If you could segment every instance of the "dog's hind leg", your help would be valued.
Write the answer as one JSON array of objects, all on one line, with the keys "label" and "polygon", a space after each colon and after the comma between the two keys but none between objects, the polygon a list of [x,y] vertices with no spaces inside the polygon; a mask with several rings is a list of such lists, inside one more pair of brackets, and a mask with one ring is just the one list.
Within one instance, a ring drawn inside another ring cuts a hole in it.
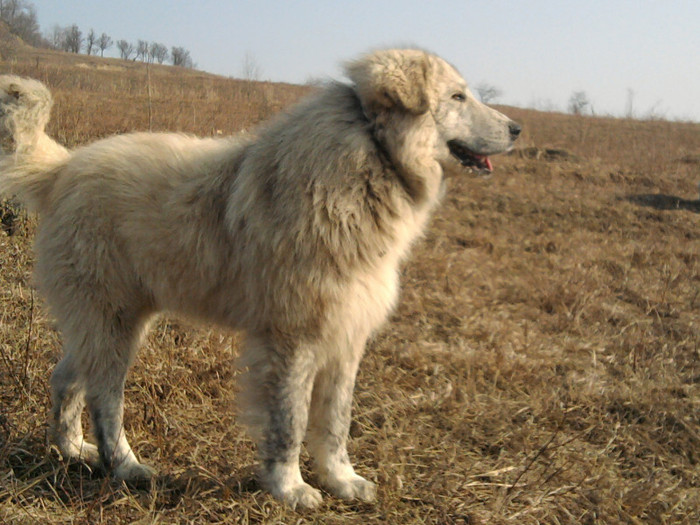
[{"label": "dog's hind leg", "polygon": [[311,391],[316,370],[316,356],[312,346],[294,343],[281,343],[269,337],[250,337],[242,356],[242,365],[248,368],[243,377],[241,394],[244,411],[242,415],[258,446],[260,484],[274,496],[292,506],[315,508],[322,500],[320,492],[303,481],[299,465],[299,457],[303,438],[306,431]]},{"label": "dog's hind leg", "polygon": [[89,350],[89,354],[82,356],[85,375],[85,396],[89,413],[92,419],[94,433],[103,467],[114,476],[119,479],[134,481],[150,479],[154,473],[153,469],[139,463],[126,438],[123,425],[124,385],[127,373],[143,333],[143,319],[136,316],[119,313],[101,326],[88,327],[92,332],[92,346]]},{"label": "dog's hind leg", "polygon": [[376,485],[356,474],[351,464],[346,448],[351,418],[352,399],[356,375],[365,340],[349,360],[334,359],[317,373],[312,395],[308,440],[308,448],[314,460],[314,467],[321,485],[335,496],[348,500],[357,499],[367,502],[373,501],[376,496]]},{"label": "dog's hind leg", "polygon": [[56,367],[51,377],[52,397],[53,404],[50,437],[52,443],[56,445],[64,458],[83,461],[92,466],[99,465],[99,455],[96,446],[84,441],[81,419],[81,415],[85,404],[85,392],[84,381],[77,369],[71,347],[70,341],[66,347],[66,354]]}]

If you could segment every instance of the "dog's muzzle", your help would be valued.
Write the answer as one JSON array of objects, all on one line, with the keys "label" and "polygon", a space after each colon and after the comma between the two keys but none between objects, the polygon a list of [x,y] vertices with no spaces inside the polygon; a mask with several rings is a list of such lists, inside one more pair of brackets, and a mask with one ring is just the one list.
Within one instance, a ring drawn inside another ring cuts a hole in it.
[{"label": "dog's muzzle", "polygon": [[459,160],[462,166],[474,168],[479,171],[490,173],[493,169],[493,166],[488,156],[484,155],[480,155],[470,150],[462,140],[454,139],[447,142],[448,147],[452,155]]}]

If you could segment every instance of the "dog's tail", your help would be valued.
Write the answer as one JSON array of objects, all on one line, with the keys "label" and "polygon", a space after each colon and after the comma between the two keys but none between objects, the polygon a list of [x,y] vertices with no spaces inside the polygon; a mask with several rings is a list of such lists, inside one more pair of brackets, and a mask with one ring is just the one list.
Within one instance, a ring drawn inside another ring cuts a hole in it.
[{"label": "dog's tail", "polygon": [[52,97],[46,86],[35,80],[9,75],[1,75],[0,80],[0,146],[2,150],[0,157],[0,195],[15,195],[30,208],[37,211],[44,207],[54,183],[58,167],[70,156],[69,151],[45,134],[45,127],[49,119],[52,102]]}]

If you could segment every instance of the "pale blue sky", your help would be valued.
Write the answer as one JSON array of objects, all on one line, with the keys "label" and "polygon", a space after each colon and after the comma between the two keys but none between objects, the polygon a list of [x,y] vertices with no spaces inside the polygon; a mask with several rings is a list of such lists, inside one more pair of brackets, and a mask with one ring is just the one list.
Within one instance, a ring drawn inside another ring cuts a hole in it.
[{"label": "pale blue sky", "polygon": [[241,76],[246,52],[255,58],[263,79],[300,83],[319,77],[342,78],[339,63],[375,47],[415,45],[435,52],[455,64],[472,86],[485,82],[497,86],[504,94],[497,102],[514,105],[564,110],[573,91],[585,91],[597,113],[624,114],[630,89],[634,91],[634,112],[641,117],[652,111],[664,117],[700,120],[700,0],[526,0],[448,0],[438,1],[398,0],[293,1],[253,0],[30,0],[36,7],[42,32],[56,25],[77,24],[85,34],[90,28],[109,34],[115,40],[147,40],[187,48],[200,69],[227,76]]}]

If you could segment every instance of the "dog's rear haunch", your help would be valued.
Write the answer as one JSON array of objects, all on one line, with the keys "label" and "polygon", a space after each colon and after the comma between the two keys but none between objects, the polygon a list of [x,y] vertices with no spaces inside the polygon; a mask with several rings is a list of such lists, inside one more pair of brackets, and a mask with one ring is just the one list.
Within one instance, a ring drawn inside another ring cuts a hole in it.
[{"label": "dog's rear haunch", "polygon": [[[368,338],[385,320],[397,300],[399,266],[441,196],[445,172],[491,171],[489,156],[510,149],[521,128],[505,116],[475,101],[459,73],[443,59],[419,50],[387,50],[373,53],[345,65],[350,83],[331,83],[251,134],[223,139],[199,139],[177,134],[139,133],[112,137],[68,152],[44,133],[51,105],[51,95],[41,83],[12,76],[0,76],[0,134],[6,150],[0,161],[0,192],[17,195],[41,216],[36,241],[36,280],[63,334],[64,354],[51,379],[53,404],[51,436],[63,456],[100,465],[115,477],[129,480],[150,478],[154,471],[137,461],[123,430],[123,387],[128,368],[154,314],[170,311],[244,331],[241,413],[258,446],[260,483],[276,497],[293,506],[313,507],[321,503],[321,493],[303,481],[298,464],[301,444],[305,437],[318,481],[331,494],[346,499],[374,500],[376,485],[355,473],[346,450],[355,375]],[[96,445],[84,441],[80,417],[85,406],[91,415]]]}]

